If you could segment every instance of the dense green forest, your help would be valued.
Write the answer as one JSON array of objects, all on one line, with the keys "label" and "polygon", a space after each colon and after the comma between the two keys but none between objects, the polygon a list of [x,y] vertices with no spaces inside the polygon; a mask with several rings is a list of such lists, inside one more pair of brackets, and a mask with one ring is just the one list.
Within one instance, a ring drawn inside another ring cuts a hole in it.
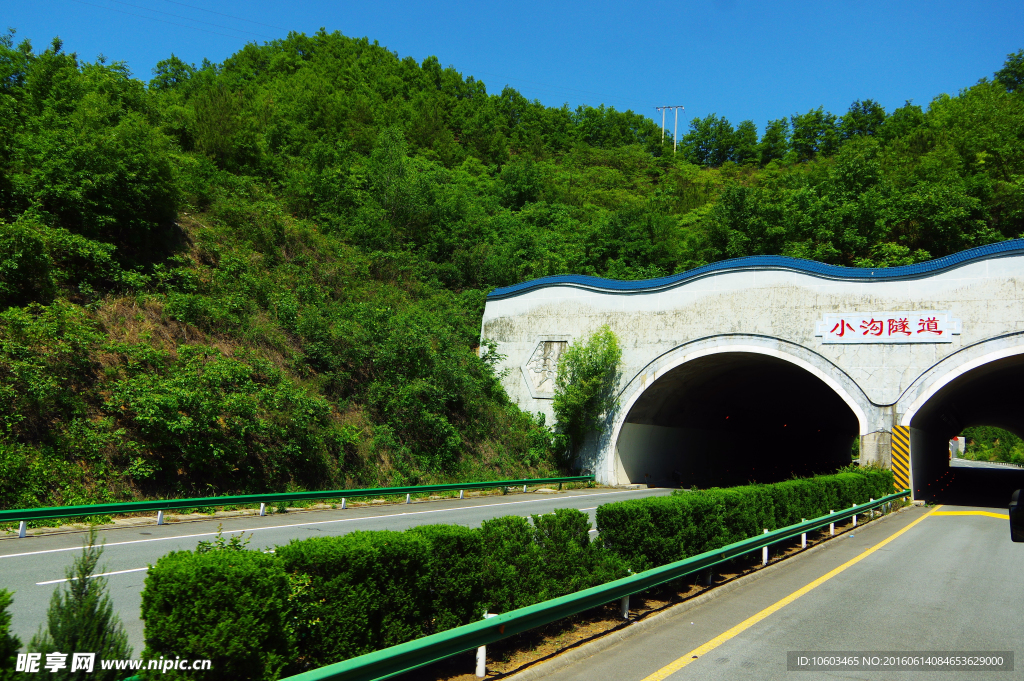
[{"label": "dense green forest", "polygon": [[494,374],[495,355],[477,347],[485,294],[493,288],[548,274],[577,273],[632,279],[669,274],[728,257],[777,253],[848,266],[890,266],[928,259],[1024,233],[1024,51],[1011,55],[993,77],[922,106],[910,102],[889,113],[871,99],[857,100],[839,117],[820,108],[771,121],[762,136],[750,120],[734,125],[718,115],[692,121],[677,154],[652,119],[608,107],[548,108],[508,88],[490,95],[483,83],[429,58],[420,63],[365,40],[324,32],[247,46],[221,64],[189,65],[172,55],[157,65],[149,82],[134,77],[125,62],[83,61],[56,40],[40,52],[11,32],[0,45],[0,507],[126,499],[161,494],[209,494],[552,473],[560,466],[549,427],[509,403]]}]

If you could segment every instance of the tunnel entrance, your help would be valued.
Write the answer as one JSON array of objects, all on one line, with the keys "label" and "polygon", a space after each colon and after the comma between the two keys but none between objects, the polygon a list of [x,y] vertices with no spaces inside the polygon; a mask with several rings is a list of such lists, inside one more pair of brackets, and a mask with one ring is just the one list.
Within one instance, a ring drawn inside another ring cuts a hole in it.
[{"label": "tunnel entrance", "polygon": [[1024,355],[1015,355],[985,364],[955,378],[935,393],[913,414],[910,424],[912,482],[915,498],[944,503],[1005,508],[1013,491],[1024,487],[1024,469],[1006,464],[988,466],[950,461],[949,440],[970,426],[994,426],[1008,431],[1019,437],[1024,436]]},{"label": "tunnel entrance", "polygon": [[784,480],[790,477],[829,473],[851,462],[851,448],[859,433],[859,422],[853,411],[833,389],[813,374],[790,362],[765,354],[730,352],[705,356],[685,363],[667,372],[642,393],[628,412],[616,443],[619,462],[619,478],[635,483],[702,488]]}]

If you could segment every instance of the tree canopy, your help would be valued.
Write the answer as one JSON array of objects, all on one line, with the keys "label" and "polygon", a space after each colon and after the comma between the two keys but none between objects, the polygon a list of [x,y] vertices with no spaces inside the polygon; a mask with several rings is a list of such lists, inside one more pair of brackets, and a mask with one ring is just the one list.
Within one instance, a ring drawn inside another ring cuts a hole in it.
[{"label": "tree canopy", "polygon": [[0,43],[0,507],[175,494],[379,484],[551,472],[558,466],[552,430],[510,403],[494,373],[495,356],[478,349],[482,307],[488,290],[538,276],[573,273],[628,279],[663,276],[725,258],[777,253],[841,265],[880,267],[911,263],[1023,234],[1024,225],[1024,100],[1020,86],[1022,52],[1010,56],[995,76],[921,106],[910,102],[890,112],[864,97],[839,116],[818,108],[768,121],[760,135],[754,121],[734,125],[718,113],[693,121],[676,154],[654,120],[607,106],[547,107],[508,87],[493,89],[432,57],[417,63],[370,41],[322,31],[246,46],[222,63],[188,64],[171,54],[144,83],[123,62],[83,61],[56,39],[40,52],[11,32]]}]

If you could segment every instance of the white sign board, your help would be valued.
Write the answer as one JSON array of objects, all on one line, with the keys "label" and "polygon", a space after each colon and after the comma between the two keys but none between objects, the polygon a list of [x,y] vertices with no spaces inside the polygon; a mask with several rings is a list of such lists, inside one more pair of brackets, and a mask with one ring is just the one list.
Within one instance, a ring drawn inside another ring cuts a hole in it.
[{"label": "white sign board", "polygon": [[951,343],[953,335],[960,335],[960,319],[951,319],[947,311],[897,311],[893,312],[855,313],[827,313],[815,326],[815,336],[822,337],[823,344],[904,343]]}]

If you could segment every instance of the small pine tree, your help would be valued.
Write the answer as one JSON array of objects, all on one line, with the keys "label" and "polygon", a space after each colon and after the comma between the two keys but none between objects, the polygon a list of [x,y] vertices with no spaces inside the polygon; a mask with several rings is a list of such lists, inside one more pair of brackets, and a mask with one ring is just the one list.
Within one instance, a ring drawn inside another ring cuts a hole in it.
[{"label": "small pine tree", "polygon": [[15,666],[16,656],[21,644],[19,639],[9,632],[11,620],[11,614],[7,611],[12,601],[12,593],[4,589],[0,589],[0,681],[7,681],[15,679]]},{"label": "small pine tree", "polygon": [[[81,554],[66,571],[68,582],[53,593],[47,615],[47,631],[41,628],[28,645],[28,651],[42,653],[45,662],[47,653],[58,652],[68,654],[66,667],[47,676],[55,681],[117,681],[125,675],[123,671],[101,670],[99,660],[104,659],[125,659],[131,657],[132,651],[127,641],[127,635],[119,618],[113,611],[112,601],[106,591],[106,579],[93,576],[104,548],[96,545],[95,529],[90,529],[88,540]],[[81,671],[71,672],[71,653],[97,653],[93,673]]]}]

